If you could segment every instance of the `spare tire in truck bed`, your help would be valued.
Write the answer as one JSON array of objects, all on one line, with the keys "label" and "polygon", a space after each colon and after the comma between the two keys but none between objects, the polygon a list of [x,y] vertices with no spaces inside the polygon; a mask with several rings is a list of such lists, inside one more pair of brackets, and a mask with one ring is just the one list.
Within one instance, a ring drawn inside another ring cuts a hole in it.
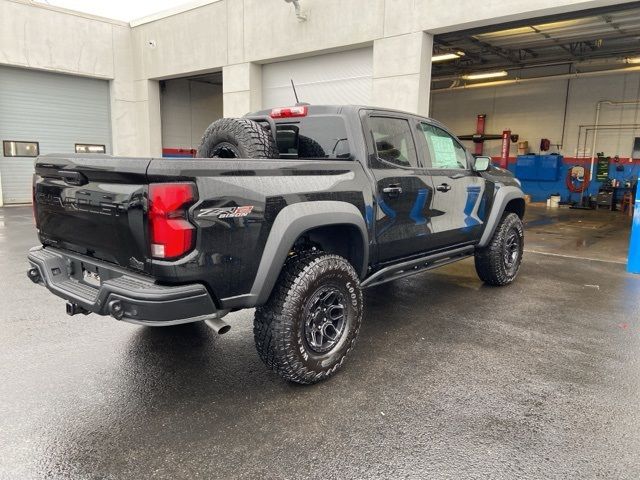
[{"label": "spare tire in truck bed", "polygon": [[298,140],[298,158],[324,158],[327,156],[322,146],[317,142],[311,138],[303,135],[299,135]]},{"label": "spare tire in truck bed", "polygon": [[239,118],[223,118],[212,123],[205,132],[197,151],[197,157],[204,158],[279,158],[279,153],[275,141],[269,130],[258,123],[251,120]]}]

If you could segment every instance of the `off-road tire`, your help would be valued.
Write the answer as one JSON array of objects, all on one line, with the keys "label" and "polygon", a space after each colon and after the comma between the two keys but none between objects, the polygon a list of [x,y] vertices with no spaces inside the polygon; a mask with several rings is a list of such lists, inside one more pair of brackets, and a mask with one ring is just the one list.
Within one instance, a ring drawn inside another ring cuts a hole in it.
[{"label": "off-road tire", "polygon": [[[257,351],[262,361],[271,369],[289,381],[305,384],[312,384],[330,377],[342,366],[348,353],[352,350],[361,326],[363,307],[362,295],[358,275],[347,260],[339,256],[316,251],[310,251],[290,258],[284,266],[277,283],[267,303],[256,309],[254,321],[254,338]],[[325,288],[337,288],[346,300],[344,305],[345,326],[339,341],[333,348],[325,353],[316,353],[307,341],[305,327],[307,306]]]},{"label": "off-road tire", "polygon": [[325,158],[326,154],[324,150],[320,144],[311,138],[305,136],[299,135],[298,142],[298,158]]},{"label": "off-road tire", "polygon": [[[514,213],[505,212],[502,217],[489,243],[486,247],[477,249],[475,253],[475,267],[478,275],[482,281],[490,285],[497,286],[503,286],[513,282],[517,275],[521,264],[523,254],[524,242],[524,234],[523,225],[521,219]],[[507,244],[513,235],[517,236],[517,248],[514,250],[517,255],[511,265],[507,260]]]},{"label": "off-road tire", "polygon": [[240,118],[222,118],[209,125],[204,134],[197,151],[197,156],[201,158],[279,158],[279,153],[275,141],[269,131],[260,124],[251,120]]}]

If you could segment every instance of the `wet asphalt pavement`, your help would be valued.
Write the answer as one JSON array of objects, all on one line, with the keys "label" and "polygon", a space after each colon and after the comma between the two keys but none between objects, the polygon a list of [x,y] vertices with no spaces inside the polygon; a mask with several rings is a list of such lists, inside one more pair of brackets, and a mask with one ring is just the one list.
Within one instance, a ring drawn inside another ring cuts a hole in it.
[{"label": "wet asphalt pavement", "polygon": [[628,275],[621,264],[579,260],[527,253],[518,282],[502,290],[482,286],[469,260],[367,291],[365,319],[358,344],[342,371],[329,381],[308,388],[287,383],[263,367],[253,347],[251,310],[227,316],[233,330],[220,338],[200,324],[158,329],[130,325],[98,316],[66,317],[63,301],[29,282],[25,274],[25,251],[37,242],[29,208],[0,208],[0,479],[58,478],[394,478],[640,478],[640,323],[639,319],[640,278]]}]

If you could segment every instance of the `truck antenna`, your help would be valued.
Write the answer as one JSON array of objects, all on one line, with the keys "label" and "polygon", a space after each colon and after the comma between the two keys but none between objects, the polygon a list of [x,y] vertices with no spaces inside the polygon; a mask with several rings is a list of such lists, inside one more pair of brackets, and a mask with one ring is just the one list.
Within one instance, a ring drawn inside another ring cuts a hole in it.
[{"label": "truck antenna", "polygon": [[291,84],[295,98],[296,101],[296,105],[299,104],[299,100],[296,89],[295,85],[292,79],[290,79]]},{"label": "truck antenna", "polygon": [[304,102],[300,102],[298,97],[295,85],[292,79],[290,79],[291,84],[294,94],[296,101],[296,106],[306,106],[311,104]]}]

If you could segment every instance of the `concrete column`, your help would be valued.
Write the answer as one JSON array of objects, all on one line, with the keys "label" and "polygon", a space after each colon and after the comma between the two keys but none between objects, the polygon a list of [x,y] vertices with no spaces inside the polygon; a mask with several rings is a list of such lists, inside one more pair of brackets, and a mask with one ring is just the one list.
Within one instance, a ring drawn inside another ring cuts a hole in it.
[{"label": "concrete column", "polygon": [[433,36],[423,32],[400,35],[374,40],[373,57],[373,77],[372,100],[375,106],[397,109],[411,112],[426,116],[429,112],[429,104],[431,73],[431,60],[433,45]]},{"label": "concrete column", "polygon": [[[128,83],[120,80],[113,80],[111,84],[111,112],[112,146],[113,154],[121,156],[161,156],[162,150],[159,82],[151,80],[140,80]],[[122,94],[127,91],[127,95]]]},{"label": "concrete column", "polygon": [[262,108],[262,69],[261,65],[253,63],[242,63],[223,67],[223,109],[224,117],[239,117]]},{"label": "concrete column", "polygon": [[140,61],[135,59],[130,29],[119,26],[113,26],[113,55],[114,77],[110,84],[112,151],[114,155],[127,156],[161,156],[162,151],[159,82],[146,79]]},{"label": "concrete column", "polygon": [[138,136],[140,142],[139,147],[140,151],[143,156],[153,156],[157,157],[162,155],[162,143],[161,122],[159,81],[151,80],[139,80],[136,87],[138,99],[136,103],[136,113]]}]

